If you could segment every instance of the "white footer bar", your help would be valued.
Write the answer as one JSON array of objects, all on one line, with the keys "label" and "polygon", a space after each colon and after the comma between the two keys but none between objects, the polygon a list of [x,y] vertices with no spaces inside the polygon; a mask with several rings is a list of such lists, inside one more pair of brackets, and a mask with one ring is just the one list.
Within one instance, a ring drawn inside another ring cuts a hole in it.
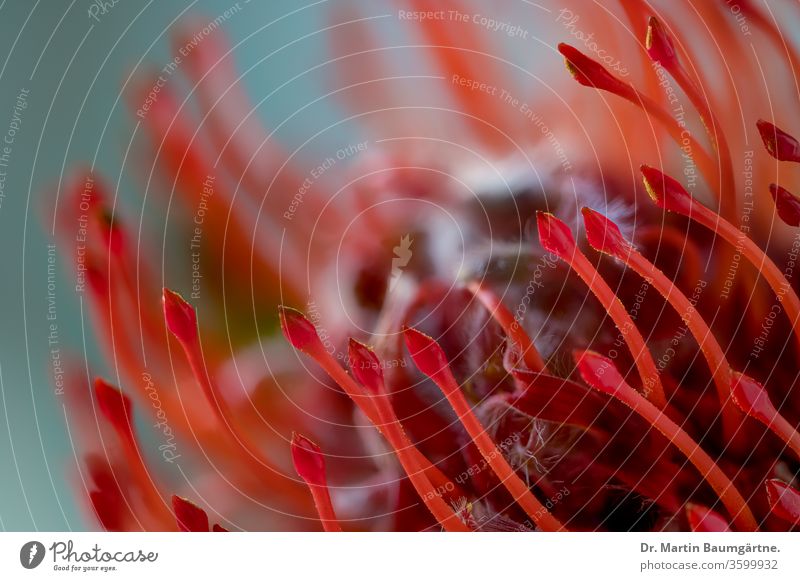
[{"label": "white footer bar", "polygon": [[724,534],[635,533],[553,533],[429,534],[215,533],[193,534],[164,533],[41,533],[0,533],[0,579],[175,579],[179,581],[222,579],[229,581],[245,579],[395,580],[420,581],[431,579],[480,579],[485,581],[572,579],[774,579],[800,579],[800,535],[790,533]]}]

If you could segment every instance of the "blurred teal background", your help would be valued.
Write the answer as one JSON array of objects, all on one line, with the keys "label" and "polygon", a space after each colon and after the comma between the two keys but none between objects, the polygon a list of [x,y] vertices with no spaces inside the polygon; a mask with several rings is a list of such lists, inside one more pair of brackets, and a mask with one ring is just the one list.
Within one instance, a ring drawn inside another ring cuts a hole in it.
[{"label": "blurred teal background", "polygon": [[[75,490],[67,477],[75,461],[64,415],[63,398],[55,395],[48,346],[47,245],[53,242],[48,225],[43,225],[43,202],[55,195],[63,178],[78,164],[91,164],[112,184],[120,180],[120,195],[132,205],[141,204],[130,169],[122,163],[135,119],[119,93],[128,72],[149,62],[158,68],[170,61],[169,32],[187,12],[212,20],[237,3],[228,1],[167,2],[119,0],[115,2],[3,0],[0,4],[0,134],[10,127],[20,92],[27,94],[10,150],[0,213],[0,325],[0,530],[78,530],[93,527],[76,503]],[[241,0],[238,10],[223,25],[232,42],[243,42],[236,50],[240,70],[246,70],[272,51],[284,47],[277,55],[257,65],[244,79],[256,98],[317,63],[326,49],[324,34],[313,34],[326,25],[327,2],[305,3],[288,0],[261,2]],[[82,355],[84,350],[100,372],[104,372],[90,329],[82,336],[79,302],[59,256],[54,294],[60,348]],[[298,78],[263,104],[259,110],[265,122],[284,119],[298,108],[298,95],[320,96],[324,75],[317,72]],[[334,113],[324,101],[312,114],[297,116],[281,130],[280,138],[292,146],[304,142]]]}]

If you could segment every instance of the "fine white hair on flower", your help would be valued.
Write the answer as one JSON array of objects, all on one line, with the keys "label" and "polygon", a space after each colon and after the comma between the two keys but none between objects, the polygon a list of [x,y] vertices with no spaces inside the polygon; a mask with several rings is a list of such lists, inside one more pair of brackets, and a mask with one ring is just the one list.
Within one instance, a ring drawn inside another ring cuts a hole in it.
[{"label": "fine white hair on flower", "polygon": [[582,208],[587,207],[604,215],[618,226],[623,234],[628,240],[632,240],[635,229],[635,209],[630,203],[615,192],[609,192],[606,185],[590,179],[571,177],[560,182],[563,204],[556,213],[558,217],[565,221],[576,234],[583,231]]}]

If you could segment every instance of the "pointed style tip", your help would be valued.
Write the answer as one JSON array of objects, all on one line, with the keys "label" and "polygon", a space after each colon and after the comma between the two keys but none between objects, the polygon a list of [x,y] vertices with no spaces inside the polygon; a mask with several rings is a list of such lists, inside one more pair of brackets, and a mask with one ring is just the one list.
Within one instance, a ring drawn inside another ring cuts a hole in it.
[{"label": "pointed style tip", "polygon": [[197,336],[197,323],[195,309],[179,294],[164,287],[162,296],[165,320],[168,328],[171,333],[182,342],[188,343],[194,340]]},{"label": "pointed style tip", "polygon": [[606,394],[613,395],[619,391],[625,384],[624,379],[610,359],[592,350],[574,350],[573,356],[582,379],[591,387]]},{"label": "pointed style tip", "polygon": [[793,194],[784,188],[776,184],[770,184],[770,193],[774,201],[779,216],[783,222],[792,227],[800,227],[800,200]]},{"label": "pointed style tip", "polygon": [[176,520],[178,527],[181,532],[209,532],[209,521],[205,511],[189,500],[173,494],[172,499],[172,504]]},{"label": "pointed style tip", "polygon": [[368,346],[352,338],[349,341],[349,347],[348,351],[350,368],[357,380],[372,394],[378,394],[384,392],[384,379],[380,361],[372,349]]},{"label": "pointed style tip", "polygon": [[796,525],[800,525],[800,492],[778,479],[770,479],[765,482],[765,486],[769,505],[772,513],[778,517],[786,521]]},{"label": "pointed style tip", "polygon": [[418,369],[428,376],[432,378],[438,375],[445,370],[449,369],[449,363],[440,345],[431,337],[413,328],[407,327],[403,331],[406,345],[411,357]]},{"label": "pointed style tip", "polygon": [[293,433],[291,443],[291,453],[293,464],[298,475],[309,485],[322,486],[327,485],[323,455],[319,446],[309,439],[301,434]]},{"label": "pointed style tip", "polygon": [[119,433],[123,433],[128,437],[132,437],[133,433],[132,412],[132,404],[130,398],[120,390],[99,377],[95,379],[95,393],[101,412]]},{"label": "pointed style tip", "polygon": [[292,308],[280,305],[279,308],[279,316],[281,328],[286,339],[294,348],[304,352],[321,344],[320,340],[315,327],[301,311]]},{"label": "pointed style tip", "polygon": [[731,388],[731,396],[734,403],[742,412],[768,425],[772,422],[777,414],[777,411],[770,400],[765,388],[757,381],[741,373],[733,373]]},{"label": "pointed style tip", "polygon": [[623,256],[631,250],[631,245],[625,238],[616,224],[605,216],[594,210],[584,206],[581,210],[584,222],[584,226],[589,244],[596,250],[617,257]]},{"label": "pointed style tip", "polygon": [[728,532],[731,530],[728,522],[718,513],[704,506],[690,503],[686,505],[686,514],[689,525],[693,532]]},{"label": "pointed style tip", "polygon": [[541,246],[546,250],[556,255],[565,260],[569,260],[573,255],[577,249],[574,237],[568,226],[562,221],[552,214],[544,212],[537,212],[537,218],[538,234]]},{"label": "pointed style tip", "polygon": [[780,161],[800,162],[800,142],[791,135],[766,120],[760,119],[757,123],[757,127],[765,147],[770,155]]},{"label": "pointed style tip", "polygon": [[690,214],[694,200],[679,181],[650,166],[643,165],[639,168],[643,177],[643,181],[648,194],[658,207],[663,209],[685,215]]},{"label": "pointed style tip", "polygon": [[610,92],[626,98],[632,98],[632,90],[628,85],[615,77],[599,63],[590,58],[577,49],[566,43],[560,43],[557,48],[565,60],[566,68],[573,78],[581,85]]},{"label": "pointed style tip", "polygon": [[665,68],[669,70],[673,65],[677,64],[677,55],[671,38],[662,24],[655,16],[651,16],[648,21],[645,45],[646,50],[652,61],[660,63]]}]

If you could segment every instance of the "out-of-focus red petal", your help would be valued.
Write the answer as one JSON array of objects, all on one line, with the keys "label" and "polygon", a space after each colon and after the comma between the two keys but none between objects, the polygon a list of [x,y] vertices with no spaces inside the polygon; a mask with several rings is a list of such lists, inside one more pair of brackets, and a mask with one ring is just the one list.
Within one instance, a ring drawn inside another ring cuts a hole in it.
[{"label": "out-of-focus red petal", "polygon": [[800,492],[781,481],[776,479],[766,480],[765,486],[770,507],[773,514],[784,520],[796,525],[800,525]]},{"label": "out-of-focus red petal", "polygon": [[763,142],[767,150],[772,156],[781,161],[791,161],[796,162],[800,161],[800,142],[791,135],[769,122],[762,119],[757,122],[757,126]]},{"label": "out-of-focus red petal", "polygon": [[177,523],[181,532],[209,532],[209,521],[205,511],[190,501],[175,495],[172,498],[172,503]]},{"label": "out-of-focus red petal", "polygon": [[564,56],[567,68],[570,73],[578,83],[585,86],[607,91],[628,98],[632,98],[633,92],[630,86],[616,78],[600,64],[587,56],[577,49],[562,42],[558,47],[559,52]]},{"label": "out-of-focus red petal", "polygon": [[95,392],[100,410],[106,418],[114,427],[117,432],[133,440],[132,405],[130,398],[121,391],[100,378],[95,379]]},{"label": "out-of-focus red petal", "polygon": [[89,499],[95,514],[103,527],[106,531],[117,532],[125,530],[125,520],[122,513],[124,507],[119,498],[104,491],[93,491],[89,493]]},{"label": "out-of-focus red petal", "polygon": [[191,343],[197,336],[197,323],[195,310],[181,295],[166,288],[163,291],[163,305],[165,318],[168,329],[181,341],[185,343]]},{"label": "out-of-focus red petal", "polygon": [[728,522],[718,513],[706,507],[692,503],[686,505],[686,513],[688,521],[693,532],[728,532],[730,529]]},{"label": "out-of-focus red petal", "polygon": [[522,387],[517,393],[505,396],[506,401],[514,408],[527,415],[560,424],[571,425],[591,430],[604,430],[609,427],[602,418],[624,407],[613,402],[609,405],[602,396],[576,382],[542,373],[535,373],[518,370],[512,370],[513,374]]},{"label": "out-of-focus red petal", "polygon": [[672,40],[664,27],[658,19],[654,17],[649,18],[645,45],[649,56],[654,61],[658,62],[663,66],[669,70],[677,62],[677,57]]},{"label": "out-of-focus red petal", "polygon": [[793,194],[784,188],[776,184],[770,184],[770,193],[775,203],[779,217],[788,225],[794,227],[800,226],[800,200]]}]

